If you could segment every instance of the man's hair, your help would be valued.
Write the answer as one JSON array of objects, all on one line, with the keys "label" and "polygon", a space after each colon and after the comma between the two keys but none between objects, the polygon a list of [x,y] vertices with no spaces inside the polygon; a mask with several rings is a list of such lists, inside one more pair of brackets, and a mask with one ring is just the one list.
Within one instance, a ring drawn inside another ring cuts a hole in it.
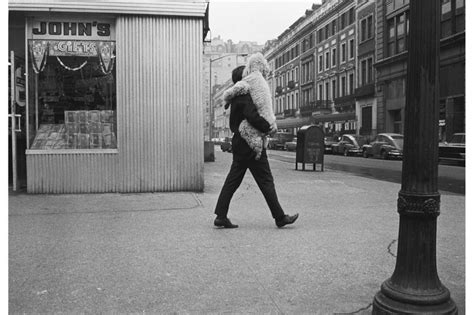
[{"label": "man's hair", "polygon": [[233,83],[235,83],[241,80],[242,80],[242,75],[245,67],[243,64],[242,66],[236,67],[232,72],[232,79]]}]

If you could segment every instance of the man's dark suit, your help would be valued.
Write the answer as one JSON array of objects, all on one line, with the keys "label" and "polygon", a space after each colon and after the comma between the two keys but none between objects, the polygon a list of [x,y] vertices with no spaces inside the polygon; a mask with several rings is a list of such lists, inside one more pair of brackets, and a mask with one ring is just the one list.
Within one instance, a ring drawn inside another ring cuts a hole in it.
[{"label": "man's dark suit", "polygon": [[249,94],[236,96],[232,101],[230,117],[230,128],[233,132],[232,145],[233,162],[218,199],[215,212],[218,217],[227,217],[228,210],[232,196],[240,185],[242,181],[247,169],[249,169],[263,194],[274,218],[278,220],[284,216],[284,212],[279,203],[275,189],[273,178],[269,165],[265,148],[259,160],[255,160],[256,153],[252,150],[244,139],[240,135],[238,129],[241,122],[245,119],[254,127],[264,133],[269,132],[271,128],[269,123],[259,115],[257,110]]}]

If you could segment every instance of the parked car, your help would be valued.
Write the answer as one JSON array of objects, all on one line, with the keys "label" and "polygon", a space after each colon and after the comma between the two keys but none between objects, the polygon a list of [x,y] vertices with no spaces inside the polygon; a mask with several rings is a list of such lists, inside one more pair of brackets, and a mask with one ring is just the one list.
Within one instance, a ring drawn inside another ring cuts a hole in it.
[{"label": "parked car", "polygon": [[332,145],[338,143],[339,140],[337,136],[326,136],[328,137],[324,137],[325,154],[329,154],[333,152],[332,149]]},{"label": "parked car", "polygon": [[284,149],[286,141],[287,142],[291,142],[294,137],[295,136],[291,133],[285,132],[276,132],[272,138],[269,138],[268,149]]},{"label": "parked car", "polygon": [[451,141],[439,143],[439,161],[451,161],[459,163],[457,164],[465,165],[465,133],[455,133],[450,140]]},{"label": "parked car", "polygon": [[285,150],[290,151],[294,151],[296,150],[297,142],[297,138],[295,137],[291,140],[293,141],[285,142],[284,147]]},{"label": "parked car", "polygon": [[226,137],[223,142],[222,142],[220,147],[223,152],[232,152],[232,145],[231,138],[227,137]]},{"label": "parked car", "polygon": [[403,135],[394,133],[381,133],[376,136],[375,140],[369,144],[362,145],[362,155],[366,158],[370,156],[376,157],[380,157],[384,159],[395,158],[403,158]]},{"label": "parked car", "polygon": [[361,136],[353,134],[344,134],[339,142],[332,144],[332,154],[343,154],[344,156],[353,155],[362,155],[362,147],[364,143],[364,138]]}]

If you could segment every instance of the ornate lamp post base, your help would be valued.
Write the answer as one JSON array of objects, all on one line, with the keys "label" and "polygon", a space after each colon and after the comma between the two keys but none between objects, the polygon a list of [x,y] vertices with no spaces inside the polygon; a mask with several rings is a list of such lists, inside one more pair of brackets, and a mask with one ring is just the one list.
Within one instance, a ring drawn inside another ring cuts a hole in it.
[{"label": "ornate lamp post base", "polygon": [[[397,299],[392,298],[389,294],[384,293],[394,289],[388,289],[390,286],[390,279],[382,284],[382,289],[375,296],[373,302],[373,314],[444,314],[458,314],[456,304],[450,299],[448,290],[443,287],[445,290],[437,295],[415,295],[413,291],[412,294],[405,292],[396,292]],[[442,301],[438,304],[433,304],[438,300]]]}]

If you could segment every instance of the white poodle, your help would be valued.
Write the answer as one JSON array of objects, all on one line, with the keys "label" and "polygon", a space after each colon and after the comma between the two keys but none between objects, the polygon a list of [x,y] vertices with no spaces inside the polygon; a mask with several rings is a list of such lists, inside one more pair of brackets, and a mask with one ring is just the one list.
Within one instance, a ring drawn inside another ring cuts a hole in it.
[{"label": "white poodle", "polygon": [[[276,128],[276,118],[273,111],[270,88],[264,76],[270,71],[267,61],[261,53],[255,53],[250,56],[243,72],[243,79],[224,92],[224,99],[226,103],[231,102],[231,99],[239,95],[243,95],[249,93],[255,105],[260,116],[264,118],[268,123]],[[252,126],[247,120],[243,120],[239,127],[240,136],[249,144],[250,148],[256,152],[256,160],[260,159],[263,149],[267,147],[268,141],[266,134],[261,132]]]}]

